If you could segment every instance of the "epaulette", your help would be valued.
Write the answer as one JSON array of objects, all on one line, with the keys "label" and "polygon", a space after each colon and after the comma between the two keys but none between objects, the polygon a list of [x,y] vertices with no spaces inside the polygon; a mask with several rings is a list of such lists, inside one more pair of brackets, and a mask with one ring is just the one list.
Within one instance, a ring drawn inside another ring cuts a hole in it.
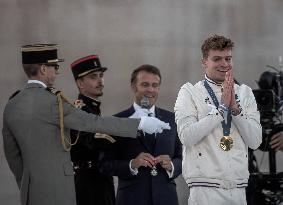
[{"label": "epaulette", "polygon": [[86,105],[87,104],[83,103],[83,100],[79,99],[78,99],[74,101],[74,106],[79,109],[80,109]]},{"label": "epaulette", "polygon": [[94,138],[99,139],[105,139],[112,143],[115,143],[116,141],[114,138],[109,135],[106,134],[96,133],[94,137]]},{"label": "epaulette", "polygon": [[10,100],[18,94],[21,90],[18,90],[12,94],[9,98],[9,100]]},{"label": "epaulette", "polygon": [[47,87],[46,90],[47,90],[55,95],[56,95],[62,91],[60,91],[52,87]]}]

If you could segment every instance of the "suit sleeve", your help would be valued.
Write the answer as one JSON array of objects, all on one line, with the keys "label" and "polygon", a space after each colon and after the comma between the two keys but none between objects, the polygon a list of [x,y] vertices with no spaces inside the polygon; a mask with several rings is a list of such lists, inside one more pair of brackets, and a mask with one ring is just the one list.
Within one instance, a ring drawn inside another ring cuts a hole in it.
[{"label": "suit sleeve", "polygon": [[[138,177],[132,174],[129,167],[129,163],[131,159],[129,159],[125,160],[121,155],[122,150],[125,149],[124,143],[125,143],[126,138],[121,138],[116,136],[114,137],[116,141],[113,145],[111,150],[111,154],[104,160],[102,168],[102,172],[108,175],[115,176],[123,178],[127,178],[132,179]],[[122,112],[115,115],[115,116],[119,117],[122,119],[128,119],[128,114],[124,115],[126,113]],[[129,116],[133,113],[131,111],[127,111],[125,112],[130,112]]]},{"label": "suit sleeve", "polygon": [[104,159],[101,168],[102,173],[112,176],[115,176],[125,178],[133,178],[138,177],[133,175],[132,174],[129,167],[130,158],[129,160],[120,159],[119,152],[120,149],[123,149],[123,140],[117,137],[115,143],[113,143],[113,147],[112,148],[106,157]]},{"label": "suit sleeve", "polygon": [[5,118],[3,121],[3,127],[2,132],[3,136],[4,152],[9,166],[15,177],[18,187],[20,188],[22,176],[23,174],[23,161],[20,148],[15,138],[12,133],[9,129],[5,122]]},{"label": "suit sleeve", "polygon": [[[107,169],[109,174],[112,175],[124,178],[132,179],[140,177],[138,173],[138,175],[133,175],[130,170],[129,164],[131,159],[135,158],[137,156],[135,155],[132,156],[127,159],[123,159],[126,158],[118,155],[121,153],[125,148],[126,150],[125,143],[126,145],[125,140],[127,140],[128,139],[124,139],[120,138],[122,139],[118,139],[116,143],[114,143],[115,150],[115,154],[113,154],[111,159],[108,159],[105,165],[107,164],[106,170]],[[176,125],[174,121],[174,114],[172,113],[168,115],[168,112],[166,115],[170,123],[172,131],[170,137],[171,138],[175,140],[174,145],[169,144],[165,145],[170,147],[174,146],[174,152],[170,154],[171,160],[174,166],[174,170],[173,175],[170,179],[173,179],[177,177],[181,174],[182,170],[182,145],[178,137],[176,129]],[[139,171],[141,171],[140,168]],[[163,137],[165,136],[160,136]]]}]

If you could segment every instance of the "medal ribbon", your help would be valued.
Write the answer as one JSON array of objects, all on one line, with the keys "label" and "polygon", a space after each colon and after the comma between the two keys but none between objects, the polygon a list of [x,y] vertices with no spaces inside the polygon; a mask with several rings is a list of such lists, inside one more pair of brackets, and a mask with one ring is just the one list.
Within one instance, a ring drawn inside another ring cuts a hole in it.
[{"label": "medal ribbon", "polygon": [[[229,112],[227,114],[227,122],[226,124],[224,119],[222,122],[221,122],[223,130],[223,135],[225,136],[229,136],[230,134],[231,123],[232,119],[231,111],[230,109],[227,111],[225,112]],[[206,80],[204,80],[204,85],[207,91],[212,99],[213,102],[218,109],[219,106],[219,102],[215,94],[210,86]]]}]

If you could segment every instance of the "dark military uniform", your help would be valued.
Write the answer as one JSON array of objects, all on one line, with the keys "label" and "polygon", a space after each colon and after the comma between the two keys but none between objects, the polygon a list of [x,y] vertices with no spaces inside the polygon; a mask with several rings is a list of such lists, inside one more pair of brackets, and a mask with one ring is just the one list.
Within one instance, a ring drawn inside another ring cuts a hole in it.
[{"label": "dark military uniform", "polygon": [[[110,149],[112,144],[109,140],[105,139],[95,139],[93,133],[81,132],[79,133],[80,137],[78,143],[72,147],[71,152],[71,158],[74,164],[75,174],[75,182],[77,202],[78,205],[113,205],[115,201],[115,196],[113,178],[112,176],[107,176],[99,171],[100,164],[104,156],[105,152]],[[100,102],[85,96],[81,94],[79,94],[76,104],[81,107],[81,109],[89,113],[92,113],[97,115],[101,115],[100,106]],[[78,132],[73,130],[72,129],[71,134],[73,138],[76,138]]]},{"label": "dark military uniform", "polygon": [[[80,135],[78,143],[72,147],[71,154],[71,158],[74,164],[75,178],[76,196],[78,205],[114,205],[115,201],[115,196],[113,178],[112,176],[107,176],[99,171],[106,153],[110,153],[111,147],[114,139],[107,135],[98,133],[94,134],[85,132],[78,132],[72,129],[71,136],[73,141]],[[105,72],[107,68],[101,66],[99,58],[97,55],[91,55],[78,59],[71,64],[71,69],[74,76],[75,80],[82,78],[87,75],[98,71]],[[89,113],[92,113],[97,115],[101,115],[100,106],[100,102],[82,94],[79,94],[78,98],[75,102],[75,106]]]}]

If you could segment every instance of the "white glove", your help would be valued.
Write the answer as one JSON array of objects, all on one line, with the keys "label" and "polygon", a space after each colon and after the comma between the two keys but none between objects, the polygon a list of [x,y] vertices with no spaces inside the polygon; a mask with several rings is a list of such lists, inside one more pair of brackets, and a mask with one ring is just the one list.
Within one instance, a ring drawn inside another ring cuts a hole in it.
[{"label": "white glove", "polygon": [[142,116],[141,115],[141,120],[138,129],[143,131],[144,132],[149,134],[158,133],[162,133],[163,131],[163,129],[168,129],[170,130],[171,128],[169,124],[170,123],[166,123],[154,117]]},{"label": "white glove", "polygon": [[143,116],[148,116],[151,112],[147,109],[138,109],[134,112],[135,113],[128,118],[141,118]]}]

